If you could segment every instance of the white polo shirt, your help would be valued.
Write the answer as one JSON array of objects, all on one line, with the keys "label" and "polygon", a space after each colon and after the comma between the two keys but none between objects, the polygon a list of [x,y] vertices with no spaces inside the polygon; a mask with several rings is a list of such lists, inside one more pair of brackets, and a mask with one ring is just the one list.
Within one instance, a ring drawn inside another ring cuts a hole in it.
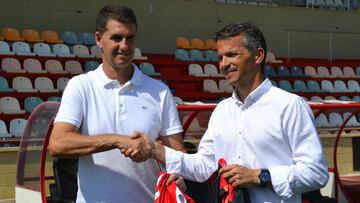
[{"label": "white polo shirt", "polygon": [[[159,81],[142,74],[134,64],[133,78],[121,87],[117,80],[112,80],[106,77],[101,64],[96,70],[73,77],[69,82],[63,94],[60,109],[54,122],[67,122],[81,128],[82,134],[91,136],[97,134],[112,133],[124,135],[130,135],[135,131],[143,131],[154,140],[160,135],[166,136],[182,132],[182,128],[172,94],[166,85]],[[159,173],[159,169],[155,161],[151,160],[141,163],[135,163],[130,159],[123,156],[118,149],[97,153],[79,158],[78,175],[78,187],[77,202],[105,202],[109,203],[130,202],[148,203],[153,202],[156,182]]]}]

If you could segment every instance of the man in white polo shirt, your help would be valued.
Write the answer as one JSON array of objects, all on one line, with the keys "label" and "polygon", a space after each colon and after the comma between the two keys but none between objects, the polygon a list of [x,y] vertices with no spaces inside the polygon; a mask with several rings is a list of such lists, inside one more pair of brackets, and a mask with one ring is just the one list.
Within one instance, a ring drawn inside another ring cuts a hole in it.
[{"label": "man in white polo shirt", "polygon": [[141,157],[137,161],[144,161],[147,157],[150,146],[141,140],[132,138],[144,133],[154,140],[160,138],[164,144],[177,150],[182,150],[182,128],[171,92],[168,87],[161,82],[145,75],[132,63],[135,46],[135,39],[137,31],[136,17],[131,9],[122,5],[110,5],[103,8],[97,16],[96,44],[102,49],[102,64],[94,71],[79,75],[72,78],[64,91],[60,108],[54,123],[54,127],[49,142],[49,151],[53,156],[66,157],[79,157],[78,176],[78,190],[76,202],[104,202],[108,203],[131,202],[144,203],[153,202],[156,182],[159,171],[156,161],[150,160],[140,163],[136,163],[123,155],[120,151],[130,147],[134,149],[132,156]]}]

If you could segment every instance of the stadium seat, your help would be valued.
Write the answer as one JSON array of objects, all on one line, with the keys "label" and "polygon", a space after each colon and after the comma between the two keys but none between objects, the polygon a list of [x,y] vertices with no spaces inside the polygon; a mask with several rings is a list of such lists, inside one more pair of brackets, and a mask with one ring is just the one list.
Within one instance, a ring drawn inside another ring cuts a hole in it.
[{"label": "stadium seat", "polygon": [[212,50],[206,50],[205,52],[204,50],[205,59],[208,61],[219,61],[219,59],[216,51]]},{"label": "stadium seat", "polygon": [[204,72],[205,74],[209,74],[212,77],[223,77],[224,75],[220,73],[219,73],[218,69],[215,65],[211,64],[205,64],[204,67]]},{"label": "stadium seat", "polygon": [[91,56],[88,49],[85,45],[79,44],[73,46],[73,53],[76,57],[85,58],[94,58],[94,57],[92,54]]},{"label": "stadium seat", "polygon": [[342,95],[342,96],[339,97],[339,100],[342,101],[352,101],[352,99],[350,97]]},{"label": "stadium seat", "polygon": [[3,41],[0,41],[0,55],[15,55],[15,53],[11,51],[9,46],[7,42]]},{"label": "stadium seat", "polygon": [[209,48],[205,46],[203,40],[199,38],[192,38],[190,42],[190,46],[194,47],[194,49],[204,50],[208,50]]},{"label": "stadium seat", "polygon": [[64,70],[62,64],[61,65],[60,61],[51,59],[45,62],[45,70],[49,72],[49,73],[64,74],[68,74],[68,72]]},{"label": "stadium seat", "polygon": [[155,72],[155,70],[154,66],[150,63],[144,62],[145,63],[141,63],[140,66],[140,70],[145,74],[151,76],[159,76],[162,75],[158,72]]},{"label": "stadium seat", "polygon": [[222,93],[225,91],[219,89],[217,84],[216,81],[215,81],[211,79],[205,79],[203,82],[203,89],[205,92],[216,93]]},{"label": "stadium seat", "polygon": [[29,96],[31,97],[26,97],[24,101],[24,106],[25,112],[29,113],[33,113],[32,112],[37,106],[43,102],[43,100],[39,97],[33,96]]},{"label": "stadium seat", "polygon": [[335,77],[331,75],[328,68],[324,66],[318,66],[317,70],[318,76],[319,77],[329,77],[327,78]]},{"label": "stadium seat", "polygon": [[353,96],[352,100],[358,102],[360,102],[360,96],[358,95],[354,96]]},{"label": "stadium seat", "polygon": [[8,27],[4,27],[2,30],[2,37],[3,37],[5,41],[15,42],[16,41],[24,41],[24,40],[20,35],[19,31],[17,29]]},{"label": "stadium seat", "polygon": [[36,78],[34,83],[36,84],[33,86],[41,92],[57,92],[61,91],[59,89],[55,89],[53,83],[51,79],[47,77],[38,77]]},{"label": "stadium seat", "polygon": [[175,52],[175,59],[178,60],[184,61],[188,61],[193,60],[189,57],[189,53],[186,50],[182,49],[176,49]]},{"label": "stadium seat", "polygon": [[43,69],[41,64],[40,61],[34,58],[28,58],[24,60],[23,65],[23,69],[29,73],[47,73],[47,71]]},{"label": "stadium seat", "polygon": [[343,76],[346,77],[356,77],[356,75],[354,69],[351,67],[347,66],[343,68]]},{"label": "stadium seat", "polygon": [[33,93],[38,91],[37,90],[33,88],[33,86],[31,80],[29,78],[22,76],[16,76],[18,77],[14,77],[12,81],[12,85],[13,89],[17,91],[18,92],[29,92]]},{"label": "stadium seat", "polygon": [[311,96],[310,101],[313,101],[318,102],[323,100],[324,99],[319,96],[314,95],[316,96]]},{"label": "stadium seat", "polygon": [[296,92],[299,90],[295,90],[292,86],[290,82],[286,80],[280,80],[279,83],[279,88],[280,88],[286,91],[291,92]]},{"label": "stadium seat", "polygon": [[12,137],[12,136],[7,129],[5,122],[2,120],[0,120],[0,139],[3,138],[8,138]]},{"label": "stadium seat", "polygon": [[278,85],[274,80],[270,80],[272,84],[272,86],[278,87]]},{"label": "stadium seat", "polygon": [[265,78],[268,77],[276,77],[277,75],[275,68],[271,66],[267,65],[265,65],[263,70],[263,74]]},{"label": "stadium seat", "polygon": [[227,81],[225,79],[221,79],[220,81],[219,79],[219,89],[223,91],[224,92],[232,93],[234,91],[233,87],[229,85]]},{"label": "stadium seat", "polygon": [[78,38],[75,32],[69,31],[63,31],[60,36],[60,39],[64,41],[64,43],[69,45],[82,44],[79,40],[78,42]]},{"label": "stadium seat", "polygon": [[360,88],[359,83],[355,80],[349,80],[347,81],[348,89],[351,90],[353,92],[360,92]]},{"label": "stadium seat", "polygon": [[324,113],[320,113],[316,118],[315,121],[316,127],[323,128],[335,127],[334,125],[330,124],[329,120],[328,119]]},{"label": "stadium seat", "polygon": [[208,59],[204,58],[204,56],[202,51],[195,49],[193,49],[189,51],[190,58],[195,61],[208,61]]},{"label": "stadium seat", "polygon": [[278,76],[281,77],[290,77],[291,75],[289,70],[288,67],[284,66],[279,66],[277,69]]},{"label": "stadium seat", "polygon": [[330,72],[332,76],[333,77],[344,77],[342,70],[338,67],[337,66],[333,66],[330,68]]},{"label": "stadium seat", "polygon": [[209,77],[210,75],[203,72],[202,67],[198,64],[189,64],[188,70],[190,71],[188,71],[189,75],[190,75],[198,77]]},{"label": "stadium seat", "polygon": [[333,96],[328,96],[330,95],[326,96],[325,96],[324,100],[328,100],[326,101],[333,100],[338,100]]},{"label": "stadium seat", "polygon": [[85,72],[92,71],[98,68],[99,67],[99,63],[95,61],[89,61],[85,62]]},{"label": "stadium seat", "polygon": [[141,50],[137,47],[136,46],[134,53],[134,60],[146,60],[149,58],[147,57],[142,55]]},{"label": "stadium seat", "polygon": [[346,86],[346,83],[345,85],[344,81],[339,80],[335,80],[334,83],[334,87],[336,91],[341,92],[354,92],[353,90],[349,90]]},{"label": "stadium seat", "polygon": [[56,85],[57,89],[59,89],[60,91],[64,91],[64,90],[67,84],[70,79],[70,78],[65,77],[61,77],[57,79],[57,87]]},{"label": "stadium seat", "polygon": [[88,32],[81,32],[79,35],[79,41],[83,44],[87,46],[92,46],[96,44],[95,41],[94,34],[92,34]]},{"label": "stadium seat", "polygon": [[311,92],[307,87],[304,81],[300,80],[295,80],[294,83],[294,88],[296,91],[305,92]]},{"label": "stadium seat", "polygon": [[44,43],[35,43],[33,49],[34,49],[34,53],[39,56],[50,57],[54,57],[57,55],[53,53],[52,54],[50,46],[48,44]]},{"label": "stadium seat", "polygon": [[36,30],[32,29],[24,29],[23,32],[23,37],[25,40],[26,41],[30,43],[37,43],[44,42],[44,40],[40,38],[40,36],[38,32]]},{"label": "stadium seat", "polygon": [[30,45],[25,42],[14,42],[12,45],[12,49],[15,54],[21,56],[35,56],[35,53],[31,52]]},{"label": "stadium seat", "polygon": [[302,68],[301,68],[298,66],[291,66],[290,70],[291,76],[298,77],[303,77],[305,76],[303,71]]},{"label": "stadium seat", "polygon": [[10,89],[8,83],[7,79],[1,76],[0,77],[0,92],[11,92],[15,91],[11,88]]},{"label": "stadium seat", "polygon": [[61,97],[55,96],[51,96],[53,97],[50,97],[46,100],[49,101],[61,102]]},{"label": "stadium seat", "polygon": [[70,50],[68,46],[64,44],[54,44],[53,47],[53,53],[57,55],[59,57],[74,57],[76,56],[70,53]]},{"label": "stadium seat", "polygon": [[25,129],[26,124],[27,122],[27,120],[22,118],[15,118],[17,119],[12,119],[10,122],[10,134],[14,135],[16,137],[20,138],[22,135]]},{"label": "stadium seat", "polygon": [[327,80],[322,80],[321,83],[321,88],[324,90],[326,90],[330,92],[341,92],[340,90],[336,90],[333,83],[331,81]]},{"label": "stadium seat", "polygon": [[82,65],[81,65],[79,61],[71,60],[69,60],[65,62],[65,71],[70,73],[71,74],[79,74],[83,73]]},{"label": "stadium seat", "polygon": [[[358,127],[360,126],[360,122],[357,120],[356,116],[353,115],[349,120],[347,124],[346,124],[347,126]],[[344,112],[343,115],[343,119],[344,121],[352,114],[349,112]]]},{"label": "stadium seat", "polygon": [[343,120],[341,115],[339,113],[335,112],[331,112],[329,115],[329,122],[331,126],[335,127],[339,127],[343,124]]},{"label": "stadium seat", "polygon": [[304,71],[305,75],[307,76],[314,77],[318,77],[318,75],[316,69],[312,66],[305,66]]},{"label": "stadium seat", "polygon": [[64,41],[59,39],[58,34],[54,31],[50,30],[46,30],[42,32],[42,39],[45,40],[46,43],[55,44],[60,44],[64,43]]},{"label": "stadium seat", "polygon": [[20,109],[20,105],[18,100],[14,97],[11,97],[8,96],[0,98],[0,112],[2,112],[4,114],[24,114],[25,112],[25,111]]},{"label": "stadium seat", "polygon": [[183,104],[183,100],[179,97],[173,96],[174,102],[178,105],[179,104]]},{"label": "stadium seat", "polygon": [[309,90],[309,91],[314,92],[329,92],[328,90],[322,89],[320,87],[319,83],[317,81],[313,80],[308,80],[307,82],[307,86]]},{"label": "stadium seat", "polygon": [[22,69],[20,62],[15,58],[3,58],[1,66],[3,71],[7,73],[25,73],[26,71]]},{"label": "stadium seat", "polygon": [[267,63],[281,63],[284,61],[280,60],[277,60],[275,56],[272,52],[268,51],[267,50],[265,61]]},{"label": "stadium seat", "polygon": [[176,40],[176,48],[181,49],[193,49],[195,48],[191,46],[190,43],[188,39],[184,37],[178,37]]},{"label": "stadium seat", "polygon": [[205,46],[209,48],[209,49],[216,50],[217,50],[217,45],[215,40],[213,39],[206,39],[205,42]]},{"label": "stadium seat", "polygon": [[98,45],[93,45],[90,49],[90,51],[91,55],[92,55],[97,58],[101,58],[101,52],[102,52],[100,47],[96,46]]}]

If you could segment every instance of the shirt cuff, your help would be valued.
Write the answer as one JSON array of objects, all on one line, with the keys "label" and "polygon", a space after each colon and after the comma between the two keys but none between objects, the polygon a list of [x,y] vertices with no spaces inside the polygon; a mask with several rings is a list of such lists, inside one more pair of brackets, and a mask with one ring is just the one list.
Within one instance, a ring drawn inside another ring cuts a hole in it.
[{"label": "shirt cuff", "polygon": [[165,154],[166,168],[166,172],[171,173],[176,173],[180,174],[181,170],[181,166],[182,152],[174,150],[174,149],[164,146],[165,148]]},{"label": "shirt cuff", "polygon": [[289,174],[289,170],[288,166],[281,166],[277,167],[272,167],[268,169],[270,173],[271,177],[271,181],[273,188],[277,195],[285,199],[287,199],[293,196],[294,193],[293,192],[290,186],[288,179]]}]

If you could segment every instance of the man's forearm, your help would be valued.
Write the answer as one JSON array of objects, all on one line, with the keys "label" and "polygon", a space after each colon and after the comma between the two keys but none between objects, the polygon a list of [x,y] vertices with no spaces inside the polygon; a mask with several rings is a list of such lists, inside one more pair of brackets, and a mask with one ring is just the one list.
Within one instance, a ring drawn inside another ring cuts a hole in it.
[{"label": "man's forearm", "polygon": [[164,164],[166,160],[164,159],[166,158],[165,155],[165,147],[163,145],[156,142],[155,141],[154,149],[152,151],[151,158],[152,158],[158,161],[163,164]]}]

